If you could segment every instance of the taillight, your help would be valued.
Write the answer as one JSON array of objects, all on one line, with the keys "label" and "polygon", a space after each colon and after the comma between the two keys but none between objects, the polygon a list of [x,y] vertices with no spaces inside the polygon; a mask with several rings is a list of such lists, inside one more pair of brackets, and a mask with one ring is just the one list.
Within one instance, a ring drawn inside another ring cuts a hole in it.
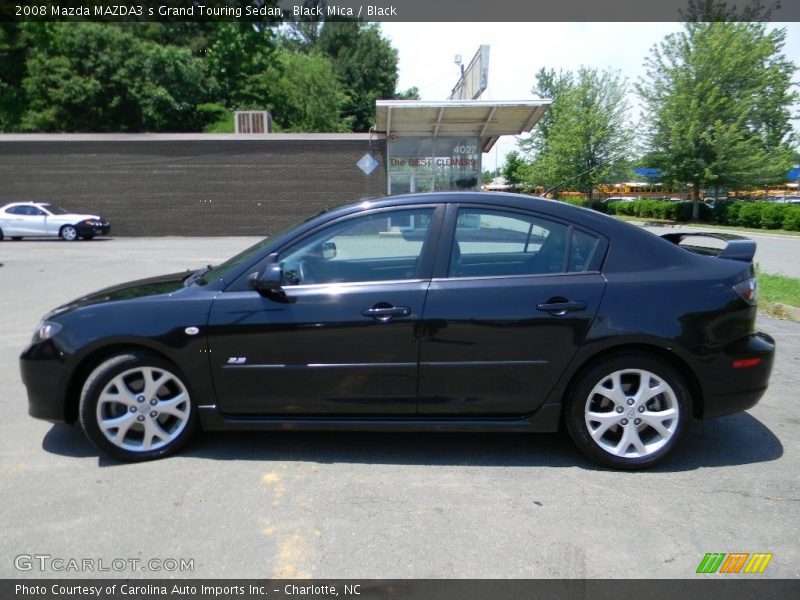
[{"label": "taillight", "polygon": [[761,362],[761,358],[757,357],[752,358],[740,359],[733,360],[732,367],[737,369],[740,368],[747,368],[759,365]]},{"label": "taillight", "polygon": [[750,278],[739,283],[733,286],[733,288],[741,298],[751,305],[757,305],[758,288],[756,278]]}]

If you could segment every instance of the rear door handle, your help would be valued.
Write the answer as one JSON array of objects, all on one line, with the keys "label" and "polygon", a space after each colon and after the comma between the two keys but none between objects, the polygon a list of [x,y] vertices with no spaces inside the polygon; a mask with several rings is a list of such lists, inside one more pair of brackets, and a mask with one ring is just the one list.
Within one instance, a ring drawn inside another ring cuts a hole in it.
[{"label": "rear door handle", "polygon": [[411,309],[407,307],[386,306],[381,304],[368,309],[364,309],[361,314],[366,317],[370,317],[382,322],[387,322],[396,317],[408,317],[411,313]]},{"label": "rear door handle", "polygon": [[586,303],[583,301],[569,301],[566,300],[562,301],[558,301],[539,304],[537,306],[537,310],[548,312],[555,315],[560,316],[572,311],[582,311],[586,309]]}]

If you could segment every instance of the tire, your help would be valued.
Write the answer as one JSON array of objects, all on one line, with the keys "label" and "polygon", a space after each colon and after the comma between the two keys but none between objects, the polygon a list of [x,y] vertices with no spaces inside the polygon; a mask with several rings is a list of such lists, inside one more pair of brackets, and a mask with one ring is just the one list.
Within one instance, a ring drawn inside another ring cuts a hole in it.
[{"label": "tire", "polygon": [[164,359],[144,353],[134,352],[115,356],[99,365],[86,380],[81,393],[79,415],[81,424],[88,438],[100,451],[125,461],[143,461],[164,457],[180,449],[191,437],[197,427],[197,413],[185,378],[174,364]]},{"label": "tire", "polygon": [[567,399],[565,418],[567,430],[579,449],[590,459],[603,466],[627,470],[648,468],[662,462],[679,442],[688,426],[692,413],[691,397],[684,379],[670,364],[649,355],[628,354],[610,357],[592,367],[578,379]]},{"label": "tire", "polygon": [[4,234],[1,228],[0,229],[0,240],[1,242],[4,238]]},{"label": "tire", "polygon": [[67,241],[74,241],[78,239],[78,235],[77,231],[75,227],[70,225],[65,225],[60,228],[59,232],[59,236],[62,240]]},{"label": "tire", "polygon": [[10,239],[13,241],[19,241],[23,239],[22,236],[12,236]]}]

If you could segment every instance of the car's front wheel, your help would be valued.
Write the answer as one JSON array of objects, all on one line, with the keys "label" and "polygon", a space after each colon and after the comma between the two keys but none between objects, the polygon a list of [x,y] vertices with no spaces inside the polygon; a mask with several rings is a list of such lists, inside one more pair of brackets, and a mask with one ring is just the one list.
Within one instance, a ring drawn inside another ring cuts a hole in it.
[{"label": "car's front wheel", "polygon": [[78,238],[78,234],[76,228],[70,225],[64,225],[59,232],[59,237],[66,241],[74,241]]},{"label": "car's front wheel", "polygon": [[122,460],[137,461],[159,458],[174,452],[186,443],[196,428],[196,412],[185,379],[175,365],[161,358],[142,353],[131,353],[116,356],[100,364],[88,377],[83,387],[80,402],[80,421],[89,439],[101,450]]},{"label": "car's front wheel", "polygon": [[688,425],[692,412],[691,397],[683,377],[668,363],[646,355],[618,355],[598,363],[581,376],[567,401],[565,418],[568,431],[580,450],[591,459],[604,466],[621,469],[639,469],[652,466],[662,461],[679,441]]}]

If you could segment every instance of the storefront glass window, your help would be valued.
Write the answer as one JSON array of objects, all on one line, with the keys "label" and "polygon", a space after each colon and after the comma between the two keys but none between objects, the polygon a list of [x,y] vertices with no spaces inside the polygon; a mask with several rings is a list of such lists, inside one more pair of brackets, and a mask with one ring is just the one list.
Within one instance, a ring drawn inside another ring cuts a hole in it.
[{"label": "storefront glass window", "polygon": [[388,190],[391,194],[414,192],[480,189],[480,152],[479,139],[475,137],[447,138],[401,138],[388,141],[388,169],[389,183]]}]

